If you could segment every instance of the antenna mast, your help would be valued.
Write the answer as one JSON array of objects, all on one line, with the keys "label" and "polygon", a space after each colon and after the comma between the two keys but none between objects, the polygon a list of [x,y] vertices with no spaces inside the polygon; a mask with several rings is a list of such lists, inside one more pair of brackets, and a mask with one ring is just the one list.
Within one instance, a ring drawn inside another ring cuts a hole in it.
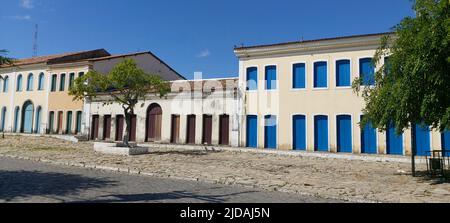
[{"label": "antenna mast", "polygon": [[37,57],[38,53],[38,24],[35,24],[35,29],[33,41],[33,57]]}]

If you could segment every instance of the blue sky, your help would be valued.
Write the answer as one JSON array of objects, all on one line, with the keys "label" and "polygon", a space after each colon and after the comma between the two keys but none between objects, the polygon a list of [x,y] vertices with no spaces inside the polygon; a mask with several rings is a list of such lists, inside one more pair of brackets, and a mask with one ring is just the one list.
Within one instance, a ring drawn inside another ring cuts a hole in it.
[{"label": "blue sky", "polygon": [[311,39],[349,35],[387,32],[405,16],[414,16],[410,0],[260,0],[84,0],[1,0],[0,15],[0,49],[8,49],[12,57],[19,58],[30,57],[32,53],[32,44],[34,24],[39,24],[39,55],[103,48],[114,54],[141,51],[151,51],[169,64],[176,70],[188,78],[192,78],[195,71],[202,71],[205,78],[238,76],[238,61],[233,52],[234,45],[253,45],[274,43],[304,39]]}]

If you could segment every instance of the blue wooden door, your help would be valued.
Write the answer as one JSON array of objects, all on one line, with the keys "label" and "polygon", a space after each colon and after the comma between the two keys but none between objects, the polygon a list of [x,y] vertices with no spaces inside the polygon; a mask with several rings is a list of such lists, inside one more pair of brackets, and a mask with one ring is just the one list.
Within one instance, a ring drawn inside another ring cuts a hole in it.
[{"label": "blue wooden door", "polygon": [[326,116],[316,116],[314,121],[315,129],[314,127],[315,133],[314,139],[315,143],[315,150],[318,151],[325,151],[325,152],[329,151],[328,136],[328,117]]},{"label": "blue wooden door", "polygon": [[41,117],[41,107],[37,107],[39,108],[36,111],[36,116],[35,129],[35,133],[39,134],[40,133]]},{"label": "blue wooden door", "polygon": [[276,149],[277,147],[277,127],[276,116],[270,115],[266,116],[265,117],[265,148],[270,149]]},{"label": "blue wooden door", "polygon": [[32,133],[32,129],[33,115],[33,106],[31,103],[24,105],[23,118],[23,132],[26,133]]},{"label": "blue wooden door", "polygon": [[67,114],[67,118],[66,123],[67,123],[66,128],[66,133],[68,134],[72,134],[72,113],[70,110]]},{"label": "blue wooden door", "polygon": [[2,110],[1,114],[1,118],[0,129],[1,131],[5,131],[6,115],[6,108],[5,106]]},{"label": "blue wooden door", "polygon": [[337,150],[338,152],[351,153],[352,151],[352,134],[351,127],[352,129],[351,122],[351,116],[349,115],[342,115],[337,117]]},{"label": "blue wooden door", "polygon": [[247,130],[246,128],[247,135],[246,139],[247,145],[247,147],[253,148],[257,148],[258,144],[257,142],[258,122],[257,124],[258,119],[257,116],[253,115],[249,115],[248,117],[247,115]]},{"label": "blue wooden door", "polygon": [[386,141],[387,139],[387,154],[398,155],[403,155],[403,135],[397,135],[395,126],[392,123],[387,130],[386,134],[387,136]]},{"label": "blue wooden door", "polygon": [[372,154],[376,154],[377,152],[376,130],[375,127],[374,129],[371,122],[368,122],[363,128],[361,132],[361,152],[363,153]]},{"label": "blue wooden door", "polygon": [[430,130],[428,126],[424,126],[421,124],[417,124],[414,126],[415,130],[415,139],[417,152],[416,155],[419,156],[424,156],[429,155],[429,151],[431,151],[430,136]]},{"label": "blue wooden door", "polygon": [[14,126],[13,131],[15,132],[19,132],[20,130],[19,126],[19,122],[20,108],[18,107],[16,107],[14,114]]},{"label": "blue wooden door", "polygon": [[442,133],[441,139],[442,145],[442,149],[446,151],[445,155],[448,156],[450,156],[450,130],[446,130],[446,131]]},{"label": "blue wooden door", "polygon": [[306,150],[306,117],[302,115],[297,115],[293,117],[293,149],[296,150]]}]

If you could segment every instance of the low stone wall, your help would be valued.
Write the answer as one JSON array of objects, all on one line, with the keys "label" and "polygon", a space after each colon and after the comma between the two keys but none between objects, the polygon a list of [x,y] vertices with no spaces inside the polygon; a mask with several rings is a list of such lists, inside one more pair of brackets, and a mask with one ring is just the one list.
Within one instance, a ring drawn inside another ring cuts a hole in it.
[{"label": "low stone wall", "polygon": [[107,143],[95,142],[94,145],[94,151],[106,154],[117,155],[125,156],[138,155],[146,154],[150,151],[148,147],[135,147],[131,148],[127,147],[121,147],[117,146],[117,143]]}]

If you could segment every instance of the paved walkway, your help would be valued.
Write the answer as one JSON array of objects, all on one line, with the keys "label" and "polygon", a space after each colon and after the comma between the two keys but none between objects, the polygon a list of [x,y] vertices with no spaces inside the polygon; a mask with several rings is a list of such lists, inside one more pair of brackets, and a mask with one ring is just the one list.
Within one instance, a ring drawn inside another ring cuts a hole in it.
[{"label": "paved walkway", "polygon": [[190,151],[179,149],[153,149],[151,154],[131,157],[121,157],[94,153],[92,143],[72,143],[50,138],[34,137],[17,137],[7,136],[7,139],[0,139],[0,156],[26,157],[35,160],[44,160],[53,162],[68,163],[84,166],[105,166],[123,170],[129,170],[134,173],[145,173],[160,177],[171,178],[193,179],[205,182],[229,185],[237,185],[265,189],[271,191],[282,191],[333,199],[343,199],[353,201],[406,202],[450,202],[450,183],[432,181],[425,177],[413,178],[409,176],[410,164],[389,162],[350,161],[339,159],[328,159],[309,157],[293,157],[251,153]]},{"label": "paved walkway", "polygon": [[340,202],[338,201],[330,200],[279,192],[270,192],[233,186],[217,185],[206,183],[158,178],[145,176],[135,176],[127,174],[115,173],[71,167],[63,167],[28,161],[4,158],[0,158],[0,202],[24,202],[43,203],[66,202],[148,202],[171,203],[175,202],[190,203],[226,203],[230,202],[263,203],[280,202],[284,203],[323,202]]}]

